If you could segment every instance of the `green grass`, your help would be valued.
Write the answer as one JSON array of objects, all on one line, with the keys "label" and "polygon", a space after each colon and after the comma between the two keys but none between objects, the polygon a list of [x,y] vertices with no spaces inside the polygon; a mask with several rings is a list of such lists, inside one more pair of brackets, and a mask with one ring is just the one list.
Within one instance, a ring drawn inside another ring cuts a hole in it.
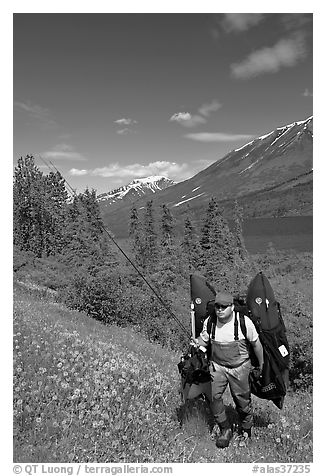
[{"label": "green grass", "polygon": [[[229,448],[222,450],[216,448],[210,437],[208,424],[209,414],[206,404],[202,401],[190,402],[182,409],[179,393],[179,378],[177,367],[180,355],[148,342],[144,337],[127,328],[122,329],[115,326],[105,326],[82,313],[71,311],[47,298],[37,297],[34,292],[15,284],[14,299],[14,462],[144,462],[190,462],[312,462],[312,397],[310,393],[288,394],[281,412],[271,403],[254,398],[254,437],[247,447],[239,448],[234,440]],[[234,416],[230,396],[226,396],[230,414]]]}]

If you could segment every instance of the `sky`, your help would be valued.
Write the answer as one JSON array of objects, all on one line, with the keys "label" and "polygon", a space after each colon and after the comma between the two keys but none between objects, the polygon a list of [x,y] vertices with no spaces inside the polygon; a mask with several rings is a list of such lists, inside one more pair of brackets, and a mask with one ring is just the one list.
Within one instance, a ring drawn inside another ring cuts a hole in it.
[{"label": "sky", "polygon": [[59,169],[73,188],[81,192],[88,186],[102,193],[127,184],[133,179],[153,175],[164,175],[178,182],[191,177],[228,153],[253,139],[283,125],[306,119],[313,114],[313,14],[307,13],[186,13],[14,13],[13,30],[13,142],[14,167],[20,156],[33,155],[38,166],[45,174],[49,171],[41,160],[50,161]]}]

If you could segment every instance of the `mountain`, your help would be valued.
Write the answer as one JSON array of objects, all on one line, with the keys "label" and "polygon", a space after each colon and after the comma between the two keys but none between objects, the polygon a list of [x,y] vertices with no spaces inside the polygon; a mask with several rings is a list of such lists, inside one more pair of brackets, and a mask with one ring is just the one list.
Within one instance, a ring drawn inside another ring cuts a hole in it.
[{"label": "mountain", "polygon": [[[232,151],[188,180],[178,183],[163,190],[153,196],[154,208],[166,203],[179,223],[189,207],[195,218],[200,221],[210,199],[213,195],[220,201],[227,214],[230,213],[235,198],[244,209],[245,217],[261,217],[289,215],[304,215],[312,213],[312,174],[313,152],[313,118],[309,117],[305,120],[282,126],[253,140],[239,148]],[[103,215],[104,221],[117,236],[125,236],[130,209],[124,205],[117,210],[109,209]],[[138,199],[136,203],[137,208],[142,208],[147,200]]]},{"label": "mountain", "polygon": [[106,193],[101,194],[97,197],[101,210],[104,211],[109,208],[110,211],[118,209],[125,204],[129,206],[140,198],[144,198],[148,199],[151,195],[167,188],[175,184],[175,182],[164,176],[151,176],[145,178],[135,179],[127,185]]}]

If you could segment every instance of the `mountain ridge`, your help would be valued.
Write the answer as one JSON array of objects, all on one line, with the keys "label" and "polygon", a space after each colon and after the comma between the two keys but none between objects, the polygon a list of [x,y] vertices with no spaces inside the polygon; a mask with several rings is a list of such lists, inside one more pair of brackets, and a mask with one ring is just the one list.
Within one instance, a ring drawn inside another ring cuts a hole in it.
[{"label": "mountain ridge", "polygon": [[173,180],[161,175],[156,175],[143,178],[134,179],[126,185],[109,192],[103,193],[97,196],[97,200],[101,205],[102,209],[109,207],[113,209],[112,205],[116,204],[116,208],[120,207],[121,202],[129,203],[141,198],[147,197],[164,189],[175,184]]},{"label": "mountain ridge", "polygon": [[[268,133],[258,137],[238,148],[231,151],[222,158],[218,160],[189,179],[175,184],[163,190],[156,193],[151,197],[154,207],[164,204],[169,206],[177,221],[181,219],[189,208],[196,214],[199,221],[212,195],[228,209],[236,198],[243,208],[247,217],[260,216],[275,216],[300,214],[300,210],[305,211],[312,209],[312,169],[313,115],[306,119],[279,127]],[[110,208],[103,212],[103,218],[117,234],[126,236],[126,227],[122,222],[128,222],[129,211],[124,204],[118,211]],[[140,210],[145,204],[145,199],[140,198],[133,204]]]}]

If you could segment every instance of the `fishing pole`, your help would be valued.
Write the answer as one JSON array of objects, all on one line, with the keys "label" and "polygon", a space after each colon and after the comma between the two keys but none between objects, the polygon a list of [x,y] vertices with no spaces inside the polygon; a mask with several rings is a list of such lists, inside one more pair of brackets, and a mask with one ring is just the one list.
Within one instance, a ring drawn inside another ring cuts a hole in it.
[{"label": "fishing pole", "polygon": [[[114,244],[143,280],[151,290],[156,297],[167,311],[171,317],[175,320],[186,334],[191,338],[191,334],[189,332],[179,319],[176,316],[160,295],[151,284],[144,275],[133,262],[112,236],[100,220],[95,215],[95,218],[98,222],[101,228],[107,235]],[[62,178],[66,184],[73,196],[78,199],[77,193],[76,192],[65,178],[63,175],[51,161],[48,161],[58,174],[59,173]],[[41,160],[45,163],[50,170],[51,169],[44,159],[40,156]]]}]

